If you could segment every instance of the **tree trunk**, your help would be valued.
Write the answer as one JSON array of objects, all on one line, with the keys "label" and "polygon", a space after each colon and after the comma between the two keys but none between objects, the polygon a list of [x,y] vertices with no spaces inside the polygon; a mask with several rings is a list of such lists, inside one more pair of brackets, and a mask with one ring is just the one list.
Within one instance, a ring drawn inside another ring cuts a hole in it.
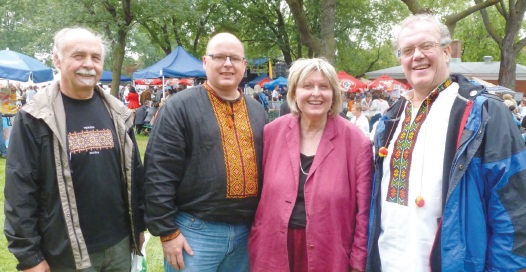
[{"label": "tree trunk", "polygon": [[335,32],[336,2],[336,0],[326,0],[322,2],[321,26],[321,46],[319,56],[324,57],[333,65],[335,64],[335,53],[336,49]]},{"label": "tree trunk", "polygon": [[[495,29],[485,9],[480,10],[485,27],[489,34],[499,45],[501,53],[501,60],[499,72],[499,85],[515,90],[516,84],[516,59],[521,49],[525,46],[526,42],[524,38],[518,41],[516,41],[519,34],[526,9],[526,0],[521,0],[513,1],[509,0],[508,10],[505,9],[503,2],[496,6],[499,10],[499,12],[504,18],[506,22],[504,37],[501,37]],[[476,3],[480,3],[481,0],[475,0]]]},{"label": "tree trunk", "polygon": [[295,20],[296,25],[300,34],[301,43],[307,47],[309,52],[309,57],[325,57],[328,61],[334,65],[335,61],[336,44],[334,31],[335,27],[336,5],[336,0],[329,0],[321,1],[322,14],[320,20],[320,27],[321,33],[315,34],[310,27],[304,9],[302,0],[286,0],[287,3]]},{"label": "tree trunk", "polygon": [[121,73],[125,52],[126,43],[127,31],[124,30],[119,28],[117,42],[114,48],[114,53],[112,67],[112,79],[111,94],[116,97],[118,97],[120,82]]},{"label": "tree trunk", "polygon": [[499,85],[515,90],[516,82],[516,55],[509,52],[513,52],[513,42],[506,42],[506,38],[501,48],[501,58],[499,74],[499,82],[498,80]]}]

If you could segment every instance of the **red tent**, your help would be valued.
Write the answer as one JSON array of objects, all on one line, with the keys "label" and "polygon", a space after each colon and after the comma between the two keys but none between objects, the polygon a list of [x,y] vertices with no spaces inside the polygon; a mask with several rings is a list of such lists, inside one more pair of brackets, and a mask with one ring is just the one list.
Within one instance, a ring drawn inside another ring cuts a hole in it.
[{"label": "red tent", "polygon": [[390,92],[395,89],[406,89],[407,87],[406,85],[400,82],[395,80],[387,75],[384,75],[374,80],[370,83],[369,82],[368,88],[372,90],[377,89],[379,89]]},{"label": "red tent", "polygon": [[183,78],[184,79],[180,79],[178,82],[179,86],[180,85],[192,86],[192,84],[189,79]]},{"label": "red tent", "polygon": [[267,83],[273,81],[269,78],[268,77],[264,78],[256,84],[260,85],[263,89],[265,83]]},{"label": "red tent", "polygon": [[344,71],[340,71],[337,75],[340,82],[340,85],[342,89],[346,92],[361,92],[367,88],[367,85],[361,81],[351,76]]},{"label": "red tent", "polygon": [[162,84],[162,79],[156,78],[152,79],[138,79],[134,80],[134,85],[157,85],[161,86]]}]

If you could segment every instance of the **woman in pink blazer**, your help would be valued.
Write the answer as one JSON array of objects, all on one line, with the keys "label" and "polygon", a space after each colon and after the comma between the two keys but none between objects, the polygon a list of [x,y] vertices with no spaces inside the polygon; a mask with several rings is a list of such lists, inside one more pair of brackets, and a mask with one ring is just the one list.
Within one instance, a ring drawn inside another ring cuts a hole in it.
[{"label": "woman in pink blazer", "polygon": [[261,199],[256,214],[249,241],[249,248],[251,271],[364,271],[367,253],[367,232],[373,168],[373,159],[371,143],[357,127],[338,115],[342,104],[339,83],[335,69],[323,59],[301,59],[294,62],[290,69],[287,100],[291,110],[291,114],[283,116],[268,124],[264,129],[263,173],[264,177]]}]

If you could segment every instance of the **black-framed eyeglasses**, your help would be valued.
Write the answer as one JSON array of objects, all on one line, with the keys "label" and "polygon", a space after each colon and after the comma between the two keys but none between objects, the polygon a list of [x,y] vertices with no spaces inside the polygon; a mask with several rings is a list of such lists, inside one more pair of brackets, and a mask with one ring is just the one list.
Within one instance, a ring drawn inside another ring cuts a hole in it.
[{"label": "black-framed eyeglasses", "polygon": [[234,55],[230,55],[230,56],[222,54],[206,54],[205,56],[211,57],[210,58],[214,61],[220,63],[225,63],[228,58],[232,64],[242,64],[245,59],[245,58],[240,56]]},{"label": "black-framed eyeglasses", "polygon": [[445,46],[445,44],[441,44],[437,42],[433,42],[427,41],[429,42],[424,42],[417,45],[414,45],[401,48],[397,51],[397,55],[400,59],[400,57],[405,57],[405,58],[413,56],[418,47],[419,51],[425,54],[432,53],[434,49],[435,49],[437,45]]}]

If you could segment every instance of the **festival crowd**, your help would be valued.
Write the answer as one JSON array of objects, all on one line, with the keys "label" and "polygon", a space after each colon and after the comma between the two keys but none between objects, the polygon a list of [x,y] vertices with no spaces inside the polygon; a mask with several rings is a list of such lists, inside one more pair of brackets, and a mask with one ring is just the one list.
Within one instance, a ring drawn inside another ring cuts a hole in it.
[{"label": "festival crowd", "polygon": [[[526,151],[524,135],[526,100],[517,102],[507,95],[500,98],[462,75],[450,73],[451,38],[447,27],[431,14],[411,15],[394,28],[393,49],[412,88],[393,97],[376,91],[360,94],[342,94],[335,68],[323,58],[297,59],[290,67],[287,86],[267,93],[256,89],[254,95],[245,94],[239,87],[246,69],[245,49],[234,34],[223,32],[210,37],[202,60],[207,80],[187,89],[147,87],[138,91],[132,84],[121,88],[118,99],[99,83],[108,44],[94,31],[81,27],[62,29],[54,35],[53,62],[61,77],[42,90],[20,92],[20,108],[14,119],[7,153],[5,182],[4,229],[9,251],[16,257],[18,271],[130,271],[133,258],[143,255],[144,231],[161,240],[165,271],[518,271],[526,269]],[[137,144],[136,134],[149,134],[143,163]],[[269,106],[279,101],[281,116],[269,122]]]}]

